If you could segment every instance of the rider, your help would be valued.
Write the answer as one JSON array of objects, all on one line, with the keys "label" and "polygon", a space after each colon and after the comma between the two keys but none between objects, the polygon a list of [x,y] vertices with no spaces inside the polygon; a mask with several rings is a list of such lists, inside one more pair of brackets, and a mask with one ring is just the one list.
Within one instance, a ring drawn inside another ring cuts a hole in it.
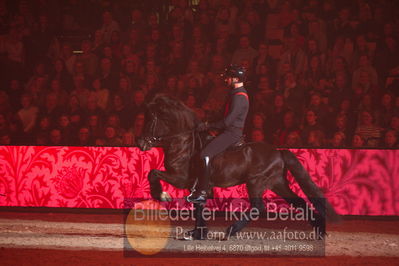
[{"label": "rider", "polygon": [[248,112],[249,108],[248,94],[243,85],[245,78],[245,69],[239,66],[234,65],[230,65],[225,71],[224,75],[225,81],[231,89],[228,102],[227,101],[225,112],[225,117],[220,121],[213,123],[200,123],[196,130],[201,131],[205,131],[211,128],[221,129],[223,132],[210,142],[200,153],[201,169],[202,172],[198,179],[198,184],[187,198],[187,202],[202,203],[206,202],[207,196],[207,191],[209,187],[210,171],[210,163],[212,158],[225,150],[230,146],[240,140],[243,134],[243,130]]}]

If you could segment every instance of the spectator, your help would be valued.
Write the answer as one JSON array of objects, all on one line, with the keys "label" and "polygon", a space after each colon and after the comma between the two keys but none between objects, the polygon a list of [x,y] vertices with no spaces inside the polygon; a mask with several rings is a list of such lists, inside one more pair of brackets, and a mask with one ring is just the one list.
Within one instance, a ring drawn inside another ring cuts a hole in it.
[{"label": "spectator", "polygon": [[388,128],[392,117],[394,114],[394,110],[393,95],[389,93],[384,93],[381,99],[381,105],[380,105],[378,110],[377,111],[377,116],[378,116],[377,120],[383,129],[384,128]]},{"label": "spectator", "polygon": [[287,63],[291,66],[293,71],[296,75],[300,75],[304,73],[307,69],[306,67],[307,65],[307,60],[306,55],[303,51],[298,45],[296,39],[292,37],[289,37],[285,39],[285,41],[286,49],[281,56],[279,67],[278,65],[279,72],[281,72],[282,66],[282,64]]},{"label": "spectator", "polygon": [[355,148],[363,148],[365,144],[365,140],[364,139],[361,135],[357,134],[355,134],[352,139],[352,147]]},{"label": "spectator", "polygon": [[44,145],[47,143],[50,136],[50,130],[52,127],[51,120],[49,116],[42,116],[38,121],[38,122],[35,129],[34,134],[36,137],[36,144],[39,145]]},{"label": "spectator", "polygon": [[61,114],[58,119],[57,129],[58,128],[61,132],[62,137],[63,135],[63,139],[62,139],[64,143],[73,143],[73,136],[77,135],[76,134],[76,132],[71,126],[69,116],[65,114]]},{"label": "spectator", "polygon": [[[343,75],[348,83],[352,78],[352,75],[350,75],[349,66],[348,68],[347,62],[345,58],[341,56],[340,56],[333,58],[333,61],[327,69],[328,76],[332,77],[331,78],[335,77],[339,74]],[[350,80],[349,78],[350,76]]]},{"label": "spectator", "polygon": [[[135,117],[138,113],[143,112],[144,112],[145,106],[145,96],[143,92],[144,91],[138,90],[134,91],[133,100],[131,104],[129,104],[131,107],[132,117]],[[175,93],[174,95],[176,95]]]},{"label": "spectator", "polygon": [[342,148],[346,147],[346,138],[345,134],[341,131],[337,131],[339,132],[335,132],[332,139],[331,140],[331,147],[334,148]]},{"label": "spectator", "polygon": [[188,64],[188,67],[186,75],[185,73],[185,78],[188,82],[191,78],[195,79],[198,84],[198,87],[204,87],[205,80],[204,82],[205,77],[204,73],[201,71],[200,67],[199,62],[195,60],[191,60]]},{"label": "spectator", "polygon": [[[363,56],[367,57],[368,62],[373,62],[374,55],[374,51],[369,49],[369,46],[364,35],[361,34],[356,36],[356,43],[354,52],[353,57],[353,61],[352,66],[353,64],[353,69],[357,69],[359,66],[365,67],[364,63],[367,63],[364,58],[362,60],[361,57]],[[377,75],[376,72],[375,75]]]},{"label": "spectator", "polygon": [[124,59],[122,59],[122,66],[124,69],[123,73],[122,74],[126,76],[133,82],[137,82],[141,81],[141,77],[140,75],[142,71],[140,65],[140,58],[135,54],[132,55]]},{"label": "spectator", "polygon": [[118,52],[118,54],[116,54],[110,45],[106,45],[105,47],[104,45],[102,56],[103,60],[105,58],[109,60],[110,62],[111,73],[115,74],[116,76],[120,69],[120,63],[121,51]]},{"label": "spectator", "polygon": [[251,46],[249,37],[244,35],[240,37],[239,42],[239,48],[238,48],[234,51],[233,56],[231,62],[232,64],[239,65],[241,64],[242,60],[248,60],[251,65],[255,62],[254,61],[258,54],[258,52]]},{"label": "spectator", "polygon": [[[397,91],[399,71],[395,13],[398,8],[390,3],[386,6],[367,5],[360,1],[348,5],[332,1],[323,2],[312,0],[306,3],[277,1],[200,1],[197,6],[186,0],[173,1],[160,9],[154,6],[152,1],[136,4],[119,0],[109,1],[103,10],[97,5],[90,5],[88,1],[65,1],[57,5],[39,1],[36,7],[25,0],[12,4],[0,4],[0,31],[4,35],[0,42],[1,65],[0,84],[4,86],[0,94],[0,112],[4,117],[5,132],[10,135],[12,144],[32,144],[49,145],[48,129],[56,126],[60,115],[66,113],[70,126],[75,132],[72,141],[77,144],[79,129],[87,125],[92,136],[91,144],[104,145],[109,142],[104,137],[103,122],[109,122],[116,128],[120,139],[122,132],[115,123],[114,96],[120,94],[123,102],[122,109],[129,109],[130,117],[121,122],[137,136],[141,135],[143,106],[157,93],[162,92],[181,99],[194,108],[200,119],[211,119],[221,114],[227,92],[220,74],[231,61],[247,69],[249,96],[253,102],[251,114],[259,112],[266,114],[266,139],[270,140],[269,134],[274,134],[273,141],[279,145],[295,144],[298,148],[302,141],[291,130],[297,131],[292,124],[292,116],[287,110],[292,111],[300,119],[306,107],[314,110],[322,131],[333,147],[342,147],[342,132],[347,144],[351,146],[354,129],[364,110],[375,116],[374,126],[381,126],[380,132],[398,128],[399,99]],[[21,98],[24,93],[31,94],[32,102],[43,114],[43,121],[40,116],[28,137],[23,132],[23,124],[19,116]],[[51,116],[54,123],[39,133],[39,124]],[[311,143],[321,145],[317,136],[312,136]],[[61,143],[68,144],[68,136],[62,136]],[[279,51],[281,38],[284,42],[284,51]],[[282,37],[278,28],[286,30]],[[302,140],[308,145],[308,137]],[[382,137],[380,147],[385,145]]]},{"label": "spectator", "polygon": [[12,114],[12,106],[10,104],[8,94],[4,91],[0,91],[0,112],[8,117]]},{"label": "spectator", "polygon": [[0,131],[0,145],[8,145],[12,144],[11,134],[9,132],[5,131]]},{"label": "spectator", "polygon": [[265,135],[264,137],[264,131],[263,131],[259,129],[253,129],[251,132],[251,141],[254,142],[264,142],[265,138],[264,139]]},{"label": "spectator", "polygon": [[48,51],[55,35],[53,25],[50,24],[47,16],[43,14],[39,16],[39,22],[36,29],[32,33],[30,37],[30,44],[28,50],[29,54],[33,61],[44,58],[48,55]]},{"label": "spectator", "polygon": [[102,26],[100,29],[101,32],[105,43],[110,43],[112,34],[115,31],[119,31],[119,26],[117,22],[113,19],[113,16],[111,12],[109,11],[104,11],[102,15]]},{"label": "spectator", "polygon": [[61,108],[62,108],[66,107],[69,95],[67,91],[62,87],[62,83],[57,79],[55,79],[50,82],[50,89],[49,94],[54,94],[56,97],[56,105]]},{"label": "spectator", "polygon": [[133,125],[129,130],[131,132],[132,132],[136,139],[134,140],[137,140],[137,138],[141,137],[143,130],[144,125],[145,117],[144,113],[140,112],[139,114],[138,112],[134,118]]},{"label": "spectator", "polygon": [[309,62],[311,58],[311,57],[315,56],[319,57],[320,61],[320,65],[321,65],[323,70],[325,70],[325,66],[327,58],[326,54],[320,50],[318,42],[314,39],[311,39],[311,38],[306,41],[306,45],[305,52],[307,56],[307,61]]},{"label": "spectator", "polygon": [[394,130],[387,130],[384,135],[384,147],[389,148],[398,148],[398,133]]},{"label": "spectator", "polygon": [[68,105],[66,109],[66,112],[70,118],[70,121],[73,127],[80,127],[81,124],[85,122],[86,116],[84,116],[83,110],[80,106],[79,98],[75,95],[71,95],[69,98]]},{"label": "spectator", "polygon": [[90,94],[94,95],[97,100],[97,106],[103,110],[106,110],[108,106],[109,95],[110,93],[108,89],[103,87],[100,79],[94,79],[92,83],[92,88],[95,90]]},{"label": "spectator", "polygon": [[321,130],[311,130],[309,133],[307,141],[307,145],[310,147],[319,148],[323,147],[325,144],[325,136],[323,131]]},{"label": "spectator", "polygon": [[105,127],[104,136],[104,145],[109,146],[121,146],[122,144],[122,142],[117,133],[115,128],[111,126],[107,126]]},{"label": "spectator", "polygon": [[377,126],[374,123],[374,119],[371,113],[370,112],[365,110],[361,112],[360,120],[360,124],[359,125],[356,129],[355,134],[359,135],[365,140],[364,144],[368,147],[377,147],[380,141],[381,137],[381,129]]},{"label": "spectator", "polygon": [[50,131],[50,138],[49,145],[54,146],[59,146],[64,145],[63,141],[63,137],[60,129],[55,128]]},{"label": "spectator", "polygon": [[222,36],[224,37],[219,37],[215,40],[214,44],[213,53],[212,55],[216,55],[221,57],[222,59],[223,57],[223,62],[231,62],[232,54],[230,53],[229,46],[229,41],[228,36]]},{"label": "spectator", "polygon": [[194,95],[190,94],[188,94],[184,102],[187,106],[188,107],[194,111],[199,117],[204,117],[205,115],[202,109],[198,108],[197,99]]},{"label": "spectator", "polygon": [[297,124],[294,112],[289,110],[285,112],[283,119],[283,127],[278,129],[277,130],[274,134],[274,144],[279,145],[286,145],[288,136],[291,132],[295,131],[299,134],[300,130]]},{"label": "spectator", "polygon": [[310,133],[312,131],[319,131],[323,132],[323,128],[322,127],[318,121],[318,117],[316,112],[313,110],[310,109],[305,112],[305,119],[304,124],[301,130],[302,138],[304,140],[307,142],[308,142]]},{"label": "spectator", "polygon": [[178,41],[175,41],[170,44],[171,47],[170,52],[166,59],[165,70],[166,68],[166,74],[169,75],[180,75],[184,73],[184,69],[186,65],[186,60],[184,54],[183,43]]},{"label": "spectator", "polygon": [[103,36],[103,32],[99,29],[94,32],[94,36],[92,42],[92,48],[91,50],[95,55],[100,56],[103,50],[105,44],[104,41]]},{"label": "spectator", "polygon": [[311,57],[310,56],[309,62],[308,60],[309,64],[307,70],[304,74],[305,79],[309,92],[309,94],[312,94],[317,91],[318,92],[322,92],[320,87],[319,85],[321,80],[325,78],[324,74],[323,67],[321,64],[320,56],[315,55]]},{"label": "spectator", "polygon": [[368,93],[372,93],[376,94],[377,87],[378,83],[378,76],[376,71],[374,67],[370,64],[369,57],[366,55],[361,55],[359,58],[359,67],[354,71],[352,79],[352,86],[354,89],[358,86],[360,86],[363,90],[363,92]]},{"label": "spectator", "polygon": [[[358,108],[357,112],[359,115],[360,116],[362,112],[363,111],[367,111],[373,115],[374,117],[375,115],[375,109],[373,99],[371,95],[369,94],[363,94],[360,103],[358,104]],[[360,122],[360,119],[357,121]],[[375,122],[378,123],[378,121]]]},{"label": "spectator", "polygon": [[116,133],[117,136],[121,137],[124,130],[125,129],[121,128],[121,122],[119,117],[116,113],[112,113],[108,115],[106,119],[106,123],[104,123],[108,126],[112,126],[115,129]]},{"label": "spectator", "polygon": [[[70,75],[76,74],[75,67],[77,59],[77,55],[74,54],[72,48],[70,44],[66,43],[65,42],[62,46],[60,57],[59,59],[65,62],[65,66],[68,71]],[[83,69],[83,63],[82,65],[82,71]]]},{"label": "spectator", "polygon": [[393,36],[386,36],[380,44],[377,45],[377,49],[375,59],[375,65],[378,75],[380,79],[378,84],[385,84],[386,79],[394,68],[397,67],[399,60],[399,49],[397,41]]},{"label": "spectator", "polygon": [[322,121],[319,123],[324,129],[330,128],[331,122],[329,121],[333,121],[331,109],[329,105],[324,103],[322,98],[320,94],[318,93],[314,93],[314,94],[310,96],[310,102],[308,108],[309,109],[311,109],[315,111],[318,118],[318,121]]},{"label": "spectator", "polygon": [[275,89],[274,91],[270,86],[269,82],[269,78],[266,76],[260,76],[259,78],[259,82],[256,90],[254,94],[254,102],[253,106],[254,110],[259,111],[263,110],[265,106],[270,106],[274,97],[275,93]]},{"label": "spectator", "polygon": [[89,95],[86,108],[83,109],[87,117],[93,114],[97,115],[99,118],[103,120],[105,116],[105,111],[98,106],[98,100],[96,95],[92,93],[89,94],[91,95]]},{"label": "spectator", "polygon": [[394,130],[398,133],[399,133],[399,114],[396,114],[392,116],[390,123],[390,128]]},{"label": "spectator", "polygon": [[331,92],[327,93],[330,95],[331,100],[331,104],[334,108],[338,108],[338,106],[346,96],[346,98],[350,97],[351,88],[350,88],[347,76],[344,72],[338,72],[334,74],[336,75],[335,76],[331,85]]},{"label": "spectator", "polygon": [[291,131],[287,136],[286,145],[284,146],[289,147],[298,147],[298,148],[302,146],[302,140],[300,134],[296,131]]},{"label": "spectator", "polygon": [[9,129],[9,123],[6,118],[6,116],[2,113],[0,113],[0,132],[7,132]]},{"label": "spectator", "polygon": [[78,146],[90,146],[94,145],[93,141],[90,135],[90,131],[88,127],[81,127],[78,132],[78,136],[76,142],[74,143]]},{"label": "spectator", "polygon": [[87,76],[93,77],[97,72],[98,63],[98,59],[96,55],[92,52],[92,44],[90,40],[83,40],[81,46],[82,53],[78,58],[78,60],[82,62],[84,69],[85,74],[89,75]]},{"label": "spectator", "polygon": [[22,33],[16,28],[10,28],[7,36],[5,37],[3,51],[7,57],[6,58],[6,63],[3,65],[7,65],[6,73],[8,74],[4,77],[19,78],[24,69],[25,61],[25,46],[22,40]]},{"label": "spectator", "polygon": [[58,80],[60,84],[60,88],[61,86],[65,91],[70,92],[72,89],[73,82],[70,74],[67,70],[64,61],[60,59],[56,59],[53,64],[53,68],[52,72],[50,76],[51,80]]},{"label": "spectator", "polygon": [[298,47],[299,47],[302,49],[306,48],[305,47],[305,40],[306,40],[303,34],[299,25],[295,23],[291,23],[286,29],[289,30],[286,32],[286,36],[289,37],[294,38],[297,43]]},{"label": "spectator", "polygon": [[9,86],[6,91],[1,91],[0,94],[0,113],[3,113],[14,112],[20,109],[21,105],[20,100],[23,93],[23,90],[22,85],[20,80],[16,79],[11,79],[9,82]]},{"label": "spectator", "polygon": [[78,97],[80,105],[83,108],[87,107],[87,102],[90,95],[90,91],[87,89],[86,84],[86,80],[81,76],[75,76],[74,79],[74,89],[71,93],[71,95],[75,95]]},{"label": "spectator", "polygon": [[[343,114],[339,114],[336,116],[335,123],[335,124],[331,131],[335,135],[329,135],[330,138],[331,136],[334,138],[336,133],[340,132],[344,137],[345,135],[345,140],[347,141],[352,139],[352,137],[354,129],[349,125],[347,115]],[[348,145],[350,145],[350,143],[345,143]]]},{"label": "spectator", "polygon": [[93,114],[88,117],[87,127],[88,127],[92,137],[95,141],[103,136],[103,131],[101,121],[98,115],[94,114]]},{"label": "spectator", "polygon": [[116,92],[116,94],[120,95],[125,105],[128,106],[132,103],[134,95],[134,93],[131,82],[129,78],[125,76],[121,76],[119,79],[119,87]]},{"label": "spectator", "polygon": [[144,18],[143,11],[138,8],[133,8],[130,14],[131,21],[129,26],[132,28],[144,29],[146,25]]},{"label": "spectator", "polygon": [[[169,76],[166,81],[166,84],[162,87],[164,87],[163,93],[164,93],[170,96],[174,96],[178,98],[179,98],[177,91],[177,77],[175,76]],[[144,101],[144,96],[143,99]]]},{"label": "spectator", "polygon": [[[272,132],[268,131],[268,132],[266,130],[266,123],[265,125],[266,120],[265,115],[262,113],[259,112],[252,115],[252,120],[250,120],[249,131],[248,133],[250,133],[252,137],[252,132],[255,130],[259,130],[263,132],[263,140],[268,142],[271,143],[272,143],[272,139],[271,138]],[[265,134],[268,133],[267,136]]]},{"label": "spectator", "polygon": [[122,138],[122,145],[125,146],[131,147],[135,145],[135,138],[132,132],[127,131],[123,133]]},{"label": "spectator", "polygon": [[32,132],[35,126],[39,110],[38,107],[33,105],[31,95],[27,94],[24,94],[21,99],[21,101],[22,109],[19,110],[17,114],[19,119],[21,120],[23,128],[23,131],[27,137],[31,132]]},{"label": "spectator", "polygon": [[108,89],[112,92],[116,91],[116,86],[118,78],[116,73],[113,70],[112,65],[112,61],[108,58],[102,58],[100,62],[100,73],[98,77],[100,79],[103,86]]},{"label": "spectator", "polygon": [[288,107],[294,110],[301,112],[303,108],[305,100],[305,95],[303,88],[299,86],[294,73],[290,72],[289,72],[285,74],[284,78],[283,83],[280,89],[279,89],[283,95]]},{"label": "spectator", "polygon": [[111,39],[110,44],[109,44],[112,51],[112,55],[116,57],[116,58],[120,58],[121,56],[121,51],[122,45],[120,33],[119,31],[113,31],[111,35]]},{"label": "spectator", "polygon": [[112,97],[112,101],[110,109],[109,108],[109,113],[114,114],[116,114],[120,122],[120,126],[125,129],[127,129],[131,126],[130,122],[131,118],[131,111],[123,101],[123,100],[121,96],[122,95],[116,94]]}]

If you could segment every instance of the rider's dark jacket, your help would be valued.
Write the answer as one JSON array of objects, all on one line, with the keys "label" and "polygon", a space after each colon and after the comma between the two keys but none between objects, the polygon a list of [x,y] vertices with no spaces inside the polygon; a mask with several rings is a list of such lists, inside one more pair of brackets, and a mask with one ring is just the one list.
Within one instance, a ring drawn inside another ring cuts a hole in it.
[{"label": "rider's dark jacket", "polygon": [[242,130],[244,127],[249,108],[249,103],[246,89],[243,87],[239,87],[230,91],[229,99],[226,106],[226,110],[224,119],[220,121],[210,124],[210,127],[227,130],[235,130],[240,129],[242,135]]},{"label": "rider's dark jacket", "polygon": [[220,134],[207,145],[201,152],[200,157],[203,158],[207,157],[212,158],[218,154],[226,150],[227,148],[236,143],[241,139],[242,134],[249,108],[249,104],[248,97],[247,93],[244,87],[240,87],[231,90],[229,100],[226,107],[225,117],[219,122],[209,124],[210,128],[214,128],[221,129],[222,133]]}]

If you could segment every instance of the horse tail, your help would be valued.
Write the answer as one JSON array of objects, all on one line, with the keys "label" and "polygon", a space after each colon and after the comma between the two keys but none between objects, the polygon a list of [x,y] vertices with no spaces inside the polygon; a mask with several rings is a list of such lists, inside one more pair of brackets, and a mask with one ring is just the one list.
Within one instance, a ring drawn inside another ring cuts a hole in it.
[{"label": "horse tail", "polygon": [[337,222],[341,221],[341,217],[336,212],[329,202],[328,202],[320,188],[314,183],[306,170],[297,158],[291,151],[287,150],[281,150],[282,157],[284,161],[286,167],[291,173],[305,194],[316,209],[321,215],[331,222]]}]

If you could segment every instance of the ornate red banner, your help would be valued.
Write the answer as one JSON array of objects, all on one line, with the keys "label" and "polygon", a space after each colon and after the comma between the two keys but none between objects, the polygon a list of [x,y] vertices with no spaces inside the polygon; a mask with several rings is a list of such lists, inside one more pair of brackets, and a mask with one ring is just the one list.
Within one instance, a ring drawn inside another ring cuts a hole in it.
[{"label": "ornate red banner", "polygon": [[[163,169],[163,154],[161,149],[153,149],[145,153],[136,148],[114,147],[68,147],[28,146],[0,146],[0,206],[68,207],[85,208],[123,208],[125,198],[150,198],[147,176],[150,169]],[[393,150],[291,149],[309,172],[315,183],[319,185],[339,214],[364,215],[399,215],[399,150]],[[247,192],[244,184],[226,189],[215,188],[215,197],[247,197]],[[181,198],[188,194],[188,190],[179,190],[163,182],[164,189],[173,197]],[[305,196],[297,185],[289,175],[292,189],[301,196]],[[268,190],[263,196],[269,200],[276,200],[277,196]]]}]

